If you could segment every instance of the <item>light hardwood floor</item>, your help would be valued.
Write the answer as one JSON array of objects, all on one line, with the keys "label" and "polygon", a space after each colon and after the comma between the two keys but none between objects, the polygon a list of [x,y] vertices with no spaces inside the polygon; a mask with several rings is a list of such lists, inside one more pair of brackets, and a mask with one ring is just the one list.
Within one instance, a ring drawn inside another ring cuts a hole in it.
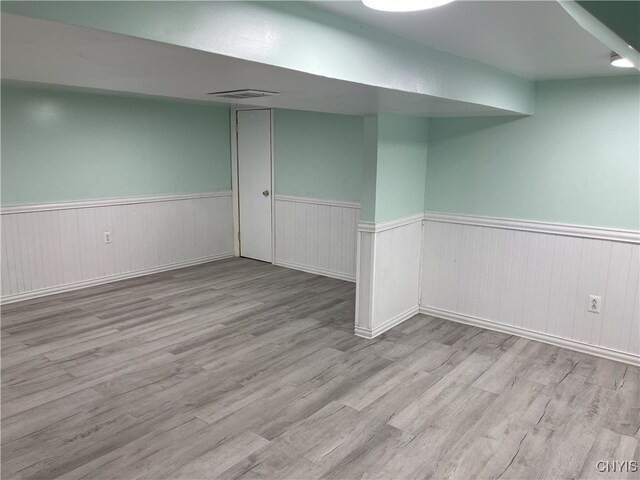
[{"label": "light hardwood floor", "polygon": [[640,369],[513,336],[419,315],[371,341],[353,336],[354,284],[243,259],[232,259],[6,306],[2,310],[2,479],[171,479],[460,478],[638,478],[638,473],[597,473],[597,461],[639,461]]}]

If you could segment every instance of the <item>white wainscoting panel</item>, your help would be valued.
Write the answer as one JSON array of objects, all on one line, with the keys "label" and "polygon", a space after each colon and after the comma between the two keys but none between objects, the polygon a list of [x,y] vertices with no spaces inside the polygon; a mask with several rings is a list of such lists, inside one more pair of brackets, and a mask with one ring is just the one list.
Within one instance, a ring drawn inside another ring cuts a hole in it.
[{"label": "white wainscoting panel", "polygon": [[359,226],[358,237],[356,287],[355,324],[355,334],[361,336],[368,338],[373,338],[373,301],[374,297],[375,247],[375,232],[362,227],[362,222]]},{"label": "white wainscoting panel", "polygon": [[[84,287],[130,277],[233,256],[231,191],[201,194],[165,196],[3,207],[2,212],[2,302],[6,303]],[[104,244],[102,232],[111,232],[112,243]]]},{"label": "white wainscoting panel", "polygon": [[[493,224],[491,219],[481,222],[463,217],[432,215],[427,211],[423,247],[421,310],[425,313],[481,325],[518,333],[534,332],[533,338],[637,364],[640,359],[640,302],[639,293],[640,263],[638,233],[598,229],[594,238],[588,238],[589,228],[569,226],[564,230],[555,224],[554,231],[539,231],[539,225],[529,226],[525,222],[511,221]],[[586,312],[587,300],[589,294],[602,296],[602,312],[598,314]]]},{"label": "white wainscoting panel", "polygon": [[360,207],[359,203],[299,197],[275,195],[275,219],[276,247],[275,264],[350,281],[355,281],[356,257],[356,238]]},{"label": "white wainscoting panel", "polygon": [[419,307],[422,233],[423,213],[394,220],[375,223],[360,222],[359,227],[359,257],[356,308],[356,335],[372,338],[378,335],[418,313]]}]

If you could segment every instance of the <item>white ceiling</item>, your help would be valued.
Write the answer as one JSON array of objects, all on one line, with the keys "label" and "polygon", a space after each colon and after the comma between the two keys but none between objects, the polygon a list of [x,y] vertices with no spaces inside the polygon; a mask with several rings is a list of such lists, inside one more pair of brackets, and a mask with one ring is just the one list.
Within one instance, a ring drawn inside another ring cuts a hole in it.
[{"label": "white ceiling", "polygon": [[11,81],[28,82],[183,99],[214,103],[208,92],[248,88],[282,92],[278,96],[234,102],[240,104],[351,114],[364,114],[382,112],[437,116],[502,115],[509,114],[497,109],[416,94],[395,91],[327,78],[267,65],[127,36],[96,30],[2,13],[2,79]]},{"label": "white ceiling", "polygon": [[381,12],[367,8],[358,0],[340,1],[316,1],[310,2],[323,9],[387,31],[423,44],[451,53],[488,64],[532,80],[540,80],[630,74],[638,74],[634,69],[620,69],[609,65],[610,50],[578,25],[573,19],[555,0],[509,1],[457,0],[453,3],[430,10],[405,13]]}]

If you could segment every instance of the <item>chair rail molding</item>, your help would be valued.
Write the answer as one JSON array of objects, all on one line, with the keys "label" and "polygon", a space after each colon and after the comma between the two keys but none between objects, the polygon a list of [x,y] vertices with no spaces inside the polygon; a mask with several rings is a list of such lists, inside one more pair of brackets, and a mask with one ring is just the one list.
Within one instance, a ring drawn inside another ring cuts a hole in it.
[{"label": "chair rail molding", "polygon": [[140,204],[147,203],[190,200],[204,198],[230,197],[232,194],[231,190],[220,191],[204,193],[180,194],[174,194],[151,196],[109,198],[105,199],[73,201],[49,203],[25,204],[2,206],[0,214],[7,215],[22,213],[28,213],[44,211],[61,210],[111,206]]},{"label": "chair rail molding", "polygon": [[424,217],[426,221],[480,226],[505,229],[579,237],[640,244],[640,231],[598,227],[584,226],[571,224],[557,223],[491,217],[463,215],[426,211]]}]

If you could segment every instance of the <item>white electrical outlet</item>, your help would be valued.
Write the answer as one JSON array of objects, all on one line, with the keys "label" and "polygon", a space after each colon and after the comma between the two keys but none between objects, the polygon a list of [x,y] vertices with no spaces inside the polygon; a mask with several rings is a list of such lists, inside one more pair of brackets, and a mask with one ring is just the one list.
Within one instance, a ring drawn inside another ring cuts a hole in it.
[{"label": "white electrical outlet", "polygon": [[587,310],[588,312],[597,313],[601,313],[602,301],[601,297],[599,296],[593,295],[589,295],[588,300]]},{"label": "white electrical outlet", "polygon": [[108,232],[103,232],[103,239],[105,244],[109,244],[113,242],[112,241],[111,232],[107,231]]}]

